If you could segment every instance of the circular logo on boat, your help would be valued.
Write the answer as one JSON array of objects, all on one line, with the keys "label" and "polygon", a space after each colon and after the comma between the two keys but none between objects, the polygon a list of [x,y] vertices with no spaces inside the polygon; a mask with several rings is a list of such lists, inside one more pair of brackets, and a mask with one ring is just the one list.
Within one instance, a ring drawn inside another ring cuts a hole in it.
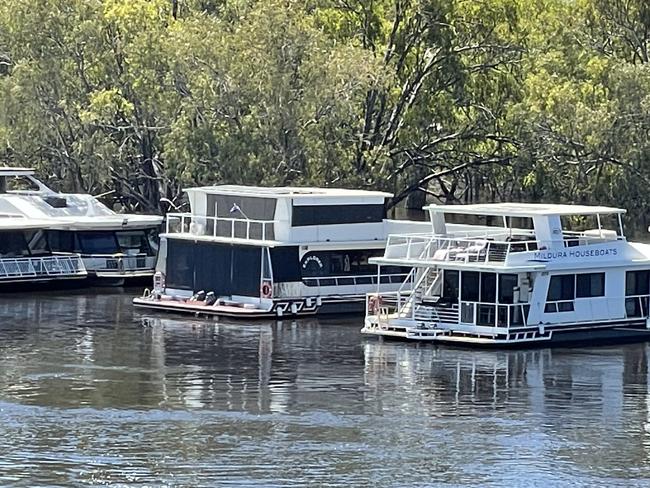
[{"label": "circular logo on boat", "polygon": [[323,269],[324,266],[322,260],[318,256],[314,255],[309,255],[304,257],[302,261],[302,268],[306,270],[307,269]]}]

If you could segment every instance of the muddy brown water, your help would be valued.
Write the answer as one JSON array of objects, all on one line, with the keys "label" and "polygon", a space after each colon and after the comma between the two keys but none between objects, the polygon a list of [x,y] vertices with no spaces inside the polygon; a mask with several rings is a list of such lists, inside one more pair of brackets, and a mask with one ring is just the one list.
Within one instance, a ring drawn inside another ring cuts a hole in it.
[{"label": "muddy brown water", "polygon": [[11,295],[0,297],[0,486],[566,486],[650,486],[650,410],[648,344],[585,348],[517,351],[477,351],[379,340],[360,336],[361,317],[235,324],[135,310],[130,303],[132,292],[107,289],[89,292]]}]

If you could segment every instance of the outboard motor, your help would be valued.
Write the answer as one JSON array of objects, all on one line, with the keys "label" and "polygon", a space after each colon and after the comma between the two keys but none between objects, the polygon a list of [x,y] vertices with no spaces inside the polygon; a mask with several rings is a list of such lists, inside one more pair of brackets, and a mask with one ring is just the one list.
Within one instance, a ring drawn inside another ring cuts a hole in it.
[{"label": "outboard motor", "polygon": [[196,293],[191,297],[190,301],[199,301],[201,302],[205,300],[206,298],[206,292],[202,290]]},{"label": "outboard motor", "polygon": [[206,306],[210,306],[216,303],[217,299],[217,298],[213,291],[209,292],[205,296],[205,302]]}]

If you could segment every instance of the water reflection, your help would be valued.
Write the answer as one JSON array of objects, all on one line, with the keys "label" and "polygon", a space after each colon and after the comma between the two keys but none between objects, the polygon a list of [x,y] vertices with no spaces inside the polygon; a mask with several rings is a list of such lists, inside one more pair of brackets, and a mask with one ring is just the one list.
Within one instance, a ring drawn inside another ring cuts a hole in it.
[{"label": "water reflection", "polygon": [[221,484],[277,486],[317,485],[429,486],[441,483],[482,485],[578,484],[639,485],[650,478],[650,409],[648,389],[648,345],[515,351],[475,351],[361,338],[358,319],[306,320],[247,324],[141,313],[131,307],[129,296],[105,291],[99,293],[0,298],[0,484],[115,484],[126,483],[212,486]]}]

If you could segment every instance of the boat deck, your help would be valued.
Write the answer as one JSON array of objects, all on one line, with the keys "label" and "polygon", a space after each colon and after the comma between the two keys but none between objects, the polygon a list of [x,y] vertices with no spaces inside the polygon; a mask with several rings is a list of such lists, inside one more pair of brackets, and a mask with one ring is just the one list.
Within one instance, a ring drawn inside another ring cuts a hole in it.
[{"label": "boat deck", "polygon": [[138,297],[133,300],[134,306],[153,309],[179,312],[184,313],[192,313],[196,315],[238,317],[245,318],[268,317],[272,314],[270,310],[254,307],[247,307],[224,304],[205,305],[205,303],[196,301],[182,301],[170,298],[154,299],[150,298]]}]

